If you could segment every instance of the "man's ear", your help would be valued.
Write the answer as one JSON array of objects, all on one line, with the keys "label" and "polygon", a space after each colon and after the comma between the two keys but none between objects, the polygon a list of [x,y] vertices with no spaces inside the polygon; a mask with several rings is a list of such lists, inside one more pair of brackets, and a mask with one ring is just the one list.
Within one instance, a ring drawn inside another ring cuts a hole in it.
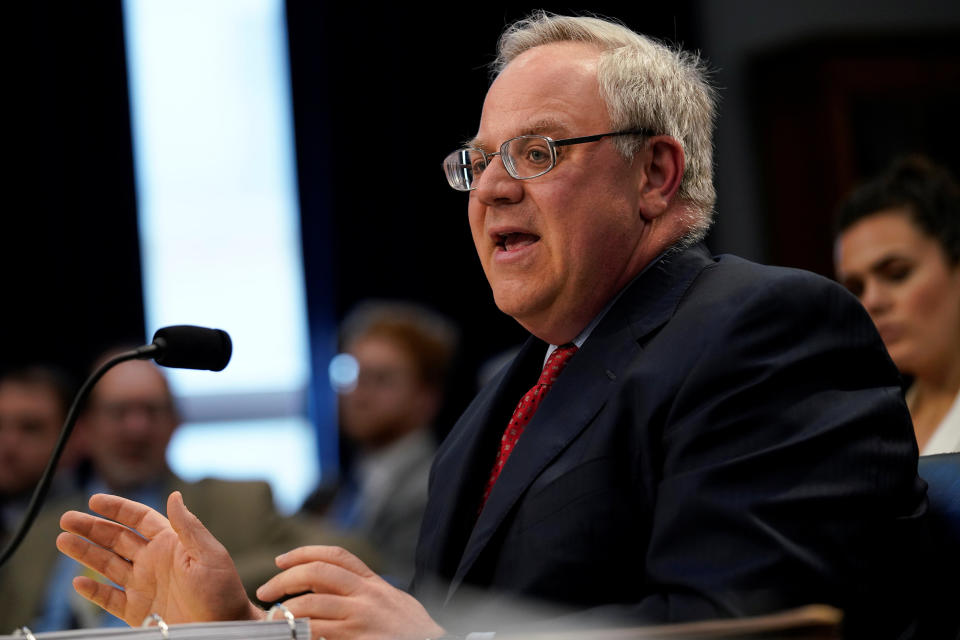
[{"label": "man's ear", "polygon": [[641,197],[640,214],[648,220],[658,217],[666,210],[679,188],[684,174],[685,160],[682,144],[673,137],[662,135],[649,139],[643,150],[637,154],[636,160],[641,161],[640,192]]}]

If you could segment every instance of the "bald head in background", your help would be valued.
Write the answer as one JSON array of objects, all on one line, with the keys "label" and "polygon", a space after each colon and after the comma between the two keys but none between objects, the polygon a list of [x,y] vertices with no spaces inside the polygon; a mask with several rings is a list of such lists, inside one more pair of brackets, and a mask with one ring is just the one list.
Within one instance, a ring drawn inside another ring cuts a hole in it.
[{"label": "bald head in background", "polygon": [[148,361],[134,360],[119,364],[105,374],[93,389],[87,409],[79,425],[91,444],[89,454],[98,474],[111,490],[121,492],[156,481],[167,471],[166,448],[180,421],[167,380],[158,367]]}]

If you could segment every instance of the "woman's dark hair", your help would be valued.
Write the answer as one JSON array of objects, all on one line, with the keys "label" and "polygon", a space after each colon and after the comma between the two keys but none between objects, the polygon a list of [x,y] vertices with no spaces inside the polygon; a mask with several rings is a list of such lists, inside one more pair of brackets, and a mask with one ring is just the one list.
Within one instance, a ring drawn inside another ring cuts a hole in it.
[{"label": "woman's dark hair", "polygon": [[914,155],[900,158],[894,161],[886,171],[874,179],[856,188],[838,208],[837,227],[838,235],[860,220],[881,211],[892,209],[905,209],[918,228],[938,241],[951,264],[960,264],[960,187],[948,170],[935,164],[925,157]]}]

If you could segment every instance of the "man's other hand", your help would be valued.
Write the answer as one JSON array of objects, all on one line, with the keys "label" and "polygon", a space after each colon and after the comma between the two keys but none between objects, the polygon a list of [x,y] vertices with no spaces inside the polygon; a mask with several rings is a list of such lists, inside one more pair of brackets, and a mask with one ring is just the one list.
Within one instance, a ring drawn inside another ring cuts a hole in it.
[{"label": "man's other hand", "polygon": [[311,637],[329,640],[420,639],[444,636],[444,630],[429,615],[422,605],[409,594],[392,586],[373,572],[359,559],[342,548],[329,546],[307,546],[295,549],[278,557],[275,564],[283,571],[259,588],[256,595],[263,601],[274,601],[293,594],[302,594],[284,601],[284,605],[297,617],[310,617]]},{"label": "man's other hand", "polygon": [[169,520],[149,507],[117,496],[96,493],[89,500],[90,509],[105,518],[73,511],[63,514],[60,523],[66,533],[59,534],[56,544],[62,552],[112,581],[121,588],[85,577],[75,577],[73,584],[78,593],[133,626],[139,626],[147,616],[156,612],[169,624],[201,621],[250,619],[262,617],[263,613],[246,596],[233,562],[224,547],[185,506],[179,491],[169,496],[167,508]]}]

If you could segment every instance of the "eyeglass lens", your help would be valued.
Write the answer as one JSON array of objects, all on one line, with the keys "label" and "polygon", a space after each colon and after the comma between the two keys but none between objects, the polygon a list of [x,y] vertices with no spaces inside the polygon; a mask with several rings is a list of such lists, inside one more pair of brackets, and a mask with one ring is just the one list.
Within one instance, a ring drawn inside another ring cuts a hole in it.
[{"label": "eyeglass lens", "polygon": [[[555,154],[548,140],[544,136],[529,135],[510,139],[501,146],[501,155],[508,173],[516,179],[525,179],[539,176],[547,172],[554,166]],[[468,190],[473,188],[475,180],[479,178],[486,166],[488,157],[478,149],[466,148],[452,153],[446,159],[444,165],[448,180],[453,187],[460,190]]]},{"label": "eyeglass lens", "polygon": [[551,169],[554,163],[554,153],[547,139],[541,136],[522,136],[509,140],[503,147],[503,156],[510,172],[513,177],[520,179],[532,178],[541,175]]},{"label": "eyeglass lens", "polygon": [[484,167],[485,161],[483,154],[477,150],[468,148],[458,150],[450,154],[444,161],[444,170],[449,183],[454,189],[465,191],[472,189],[474,181]]}]

